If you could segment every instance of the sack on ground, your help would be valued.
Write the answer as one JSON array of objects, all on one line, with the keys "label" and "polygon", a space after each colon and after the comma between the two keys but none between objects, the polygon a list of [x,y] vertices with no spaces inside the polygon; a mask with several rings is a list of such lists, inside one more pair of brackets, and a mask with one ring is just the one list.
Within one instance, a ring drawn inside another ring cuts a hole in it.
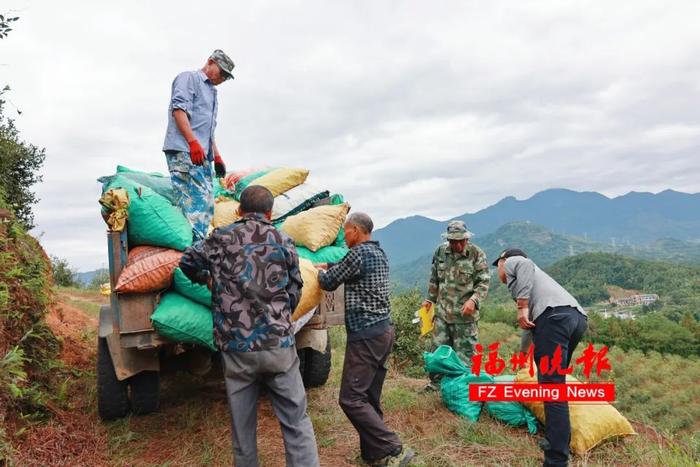
[{"label": "sack on ground", "polygon": [[440,384],[441,397],[445,405],[449,410],[474,422],[478,420],[484,403],[469,400],[469,383],[492,383],[494,378],[483,373],[479,376],[471,374],[470,368],[465,365],[450,346],[442,345],[433,352],[424,352],[425,372],[443,374]]},{"label": "sack on ground", "polygon": [[[529,434],[537,434],[537,420],[531,411],[518,402],[502,401],[496,402],[486,402],[485,407],[490,416],[509,425],[517,427],[522,426],[527,426]],[[516,375],[501,375],[494,377],[494,383],[513,383]]]},{"label": "sack on ground", "polygon": [[[636,434],[634,430],[626,418],[619,413],[613,406],[607,403],[581,403],[569,402],[569,409],[571,424],[571,439],[570,446],[573,451],[579,454],[583,454],[608,438]],[[526,407],[531,410],[540,422],[545,423],[544,402],[522,402]],[[538,377],[529,375],[529,369],[525,368],[519,371],[515,379],[515,383],[536,383]],[[567,383],[578,382],[576,378],[567,375]]]},{"label": "sack on ground", "polygon": [[212,296],[210,291],[207,286],[194,283],[185,275],[179,267],[174,270],[173,277],[173,289],[183,296],[210,308],[212,304]]},{"label": "sack on ground", "polygon": [[314,252],[318,251],[320,248],[331,245],[335,240],[338,235],[340,229],[344,223],[350,206],[346,203],[338,205],[333,205],[316,207],[287,218],[282,225],[281,230],[291,237],[297,245],[303,246]]},{"label": "sack on ground", "polygon": [[440,391],[443,402],[450,411],[466,418],[475,423],[478,419],[482,409],[483,403],[469,400],[469,374],[461,374],[463,375],[453,377],[447,376],[443,377],[440,383]]},{"label": "sack on ground", "polygon": [[427,373],[433,373],[451,376],[458,376],[470,371],[451,347],[447,345],[441,345],[433,352],[423,352],[424,362],[424,368]]},{"label": "sack on ground", "polygon": [[191,343],[206,347],[213,351],[217,350],[214,344],[213,329],[213,320],[211,310],[207,307],[191,300],[175,292],[171,291],[162,295],[159,303],[151,317],[154,327],[160,335],[174,342]]},{"label": "sack on ground", "polygon": [[162,247],[146,246],[136,246],[129,251],[127,263],[120,274],[114,290],[120,293],[145,293],[154,292],[170,287],[173,271],[178,265],[183,253],[179,251]]}]

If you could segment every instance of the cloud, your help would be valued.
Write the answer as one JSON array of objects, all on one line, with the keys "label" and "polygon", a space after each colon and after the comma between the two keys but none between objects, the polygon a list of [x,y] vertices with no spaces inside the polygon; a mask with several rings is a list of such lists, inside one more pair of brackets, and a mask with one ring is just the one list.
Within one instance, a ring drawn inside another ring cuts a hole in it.
[{"label": "cloud", "polygon": [[221,86],[217,142],[230,168],[267,164],[309,167],[316,183],[346,196],[355,209],[370,212],[380,226],[396,218],[419,214],[442,219],[481,209],[510,194],[522,198],[551,187],[601,192],[612,197],[629,191],[700,190],[700,167],[695,161],[698,148],[700,81],[700,31],[696,25],[700,4],[690,1],[675,3],[673,9],[653,1],[602,3],[553,0],[528,2],[398,2],[253,2],[196,8],[185,2],[10,2],[21,18],[12,34],[0,44],[2,80],[14,87],[10,98],[25,112],[16,121],[25,139],[48,149],[36,218],[47,249],[85,270],[104,265],[104,228],[99,216],[97,176],[112,173],[117,163],[147,171],[166,171],[161,149],[171,80],[181,70],[198,68],[213,48],[224,48],[236,61],[236,79]]}]

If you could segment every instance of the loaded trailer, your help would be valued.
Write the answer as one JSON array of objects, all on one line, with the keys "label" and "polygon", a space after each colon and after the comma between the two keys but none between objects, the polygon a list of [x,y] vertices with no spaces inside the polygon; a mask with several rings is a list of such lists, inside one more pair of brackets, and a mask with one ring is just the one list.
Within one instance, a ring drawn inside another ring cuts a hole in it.
[{"label": "loaded trailer", "polygon": [[[199,376],[205,376],[220,371],[218,353],[197,345],[173,342],[158,334],[151,321],[151,316],[158,304],[161,292],[149,293],[119,293],[114,291],[120,274],[127,262],[128,249],[127,230],[119,232],[107,231],[111,293],[109,305],[102,306],[99,316],[99,329],[97,343],[97,398],[99,415],[104,421],[124,417],[130,412],[136,414],[147,414],[158,410],[160,397],[160,380],[162,374],[173,373],[184,370]],[[296,344],[300,362],[300,370],[305,387],[319,387],[326,383],[331,368],[331,345],[328,332],[330,326],[344,324],[344,305],[343,290],[342,286],[334,292],[324,292],[320,303],[310,318],[296,334]]]}]

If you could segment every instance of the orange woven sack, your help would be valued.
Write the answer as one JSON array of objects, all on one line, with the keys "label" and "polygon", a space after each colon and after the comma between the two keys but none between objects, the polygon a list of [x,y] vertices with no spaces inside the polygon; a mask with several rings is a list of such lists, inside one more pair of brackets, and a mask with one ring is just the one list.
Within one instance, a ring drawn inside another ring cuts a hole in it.
[{"label": "orange woven sack", "polygon": [[178,266],[183,253],[169,248],[149,246],[137,246],[129,251],[127,264],[120,274],[115,291],[121,293],[143,293],[154,292],[169,287],[171,282],[174,269]]}]

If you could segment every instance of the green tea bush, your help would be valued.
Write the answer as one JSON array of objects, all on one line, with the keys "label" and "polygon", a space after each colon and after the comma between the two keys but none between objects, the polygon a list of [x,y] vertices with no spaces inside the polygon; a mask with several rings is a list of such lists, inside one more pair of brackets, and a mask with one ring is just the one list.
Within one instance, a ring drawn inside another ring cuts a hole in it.
[{"label": "green tea bush", "polygon": [[393,295],[391,299],[392,317],[396,332],[396,339],[393,351],[393,363],[400,371],[408,376],[419,377],[423,375],[423,351],[429,350],[430,340],[420,337],[420,325],[412,323],[416,312],[420,307],[424,299],[418,288],[409,291]]}]

